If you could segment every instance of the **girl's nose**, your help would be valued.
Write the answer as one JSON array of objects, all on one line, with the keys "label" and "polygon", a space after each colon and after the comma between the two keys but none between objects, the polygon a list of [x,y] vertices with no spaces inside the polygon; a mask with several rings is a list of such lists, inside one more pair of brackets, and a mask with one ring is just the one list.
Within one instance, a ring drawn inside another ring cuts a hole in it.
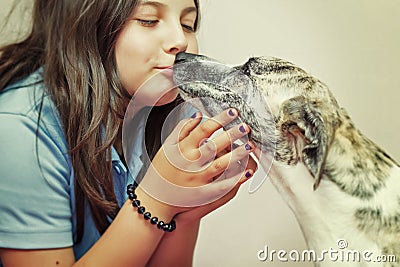
[{"label": "girl's nose", "polygon": [[168,53],[174,54],[175,55],[186,50],[188,46],[188,41],[184,31],[180,23],[177,26],[175,22],[172,26],[171,24],[170,30],[166,35],[166,39],[164,43],[164,50]]}]

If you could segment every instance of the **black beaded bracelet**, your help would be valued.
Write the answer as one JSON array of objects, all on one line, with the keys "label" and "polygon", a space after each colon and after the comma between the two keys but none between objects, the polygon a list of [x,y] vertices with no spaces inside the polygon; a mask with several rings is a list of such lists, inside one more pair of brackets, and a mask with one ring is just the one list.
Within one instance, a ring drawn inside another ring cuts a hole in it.
[{"label": "black beaded bracelet", "polygon": [[152,217],[151,213],[147,211],[146,211],[145,207],[140,205],[140,200],[137,199],[137,194],[136,196],[135,191],[137,187],[137,183],[133,183],[135,184],[129,184],[127,187],[127,194],[129,199],[132,200],[132,207],[137,208],[137,212],[142,215],[143,215],[144,219],[149,221],[152,225],[156,225],[158,229],[162,230],[165,232],[173,232],[176,228],[176,224],[175,220],[172,219],[170,223],[166,223],[162,221],[161,221],[156,217]]}]

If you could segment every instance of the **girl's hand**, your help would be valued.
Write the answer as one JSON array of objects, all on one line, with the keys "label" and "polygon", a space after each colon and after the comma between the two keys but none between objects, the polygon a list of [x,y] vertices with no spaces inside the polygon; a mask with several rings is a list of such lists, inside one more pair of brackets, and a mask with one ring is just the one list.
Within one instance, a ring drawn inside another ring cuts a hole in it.
[{"label": "girl's hand", "polygon": [[222,197],[208,204],[196,207],[190,210],[182,212],[176,215],[174,219],[176,220],[178,225],[190,224],[199,220],[206,215],[224,205],[232,199],[234,198],[242,184],[249,180],[254,173],[257,168],[257,164],[253,158],[249,158],[249,160],[246,169],[250,172],[251,176],[249,177],[246,176],[246,171],[237,184],[233,187],[231,191],[230,191]]},{"label": "girl's hand", "polygon": [[[235,195],[241,183],[254,173],[255,163],[251,160],[251,169],[237,168],[238,163],[245,162],[255,147],[250,141],[230,151],[233,142],[238,139],[248,134],[250,130],[248,126],[244,124],[237,125],[228,130],[221,133],[210,139],[215,132],[231,122],[237,117],[237,110],[229,109],[199,125],[201,121],[200,112],[191,118],[182,120],[174,129],[154,158],[150,167],[138,189],[143,186],[155,199],[159,199],[163,202],[168,202],[173,205],[158,205],[158,209],[163,209],[170,217],[178,213],[193,209],[197,202],[186,203],[182,202],[171,203],[162,199],[158,194],[164,194],[168,186],[178,190],[171,194],[176,200],[184,199],[188,196],[200,198],[207,196],[211,203],[203,211],[207,213],[225,203]],[[221,179],[223,172],[229,178]],[[179,191],[184,193],[174,193]],[[157,186],[160,190],[156,191]]]}]

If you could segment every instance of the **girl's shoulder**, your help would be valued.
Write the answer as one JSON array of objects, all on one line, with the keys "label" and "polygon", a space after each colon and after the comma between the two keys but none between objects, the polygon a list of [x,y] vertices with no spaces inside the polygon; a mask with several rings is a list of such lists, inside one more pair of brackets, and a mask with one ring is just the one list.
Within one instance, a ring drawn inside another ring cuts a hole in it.
[{"label": "girl's shoulder", "polygon": [[7,87],[0,94],[0,141],[2,153],[0,153],[0,210],[4,211],[0,223],[0,247],[27,249],[52,248],[65,247],[73,245],[72,234],[73,225],[71,219],[74,213],[74,207],[71,203],[74,198],[73,181],[73,171],[68,153],[68,149],[55,106],[46,93],[40,69],[39,70]]},{"label": "girl's shoulder", "polygon": [[39,108],[41,101],[45,95],[45,90],[43,82],[42,68],[40,68],[28,76],[12,84],[8,85],[5,89],[1,91],[0,96],[0,113],[6,114],[25,115],[29,115],[33,111]]},{"label": "girl's shoulder", "polygon": [[13,137],[15,143],[29,138],[35,141],[39,136],[41,140],[46,140],[47,143],[52,143],[57,146],[58,150],[62,152],[63,157],[69,164],[69,159],[67,154],[68,150],[62,125],[58,111],[45,88],[43,80],[43,69],[40,68],[28,76],[6,87],[0,94],[0,125],[7,125],[7,128],[0,132],[0,140]]},{"label": "girl's shoulder", "polygon": [[28,76],[6,87],[0,94],[0,120],[17,120],[30,121],[49,134],[58,137],[63,134],[62,126],[58,111],[53,102],[48,94],[43,81],[43,68],[40,68]]}]

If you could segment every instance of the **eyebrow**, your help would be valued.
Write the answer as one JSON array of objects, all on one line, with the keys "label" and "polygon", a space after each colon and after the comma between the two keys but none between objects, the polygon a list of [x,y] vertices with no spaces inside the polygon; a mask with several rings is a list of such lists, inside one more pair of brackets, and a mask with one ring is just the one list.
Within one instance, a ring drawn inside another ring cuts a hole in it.
[{"label": "eyebrow", "polygon": [[[153,6],[157,8],[165,8],[166,6],[165,4],[157,1],[147,0],[143,0],[138,3],[138,6],[148,5],[149,6]],[[195,12],[197,15],[198,11],[197,8],[195,6],[191,6],[186,8],[182,11],[183,16],[189,13]]]}]

